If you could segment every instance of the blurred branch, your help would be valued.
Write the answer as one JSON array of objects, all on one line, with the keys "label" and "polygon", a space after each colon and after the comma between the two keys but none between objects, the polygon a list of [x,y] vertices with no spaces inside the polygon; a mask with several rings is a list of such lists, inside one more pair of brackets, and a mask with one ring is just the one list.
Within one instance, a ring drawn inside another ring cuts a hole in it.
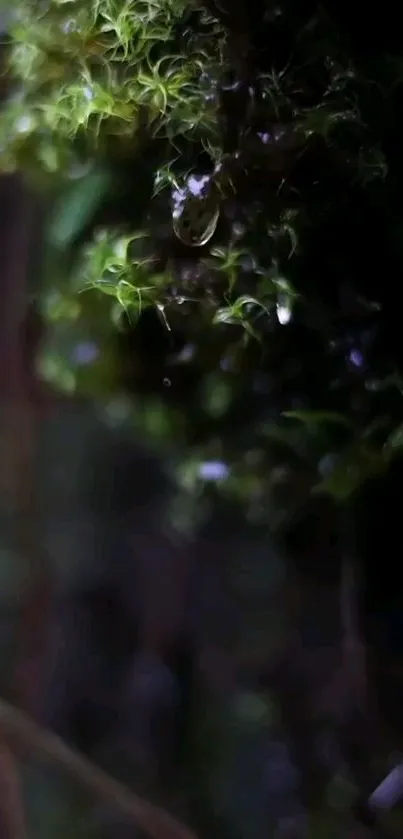
[{"label": "blurred branch", "polygon": [[14,756],[4,741],[0,742],[0,798],[1,802],[0,825],[0,835],[6,839],[25,839],[26,834],[24,812],[19,777],[16,767]]},{"label": "blurred branch", "polygon": [[359,587],[357,578],[357,570],[349,557],[344,557],[342,568],[341,591],[341,621],[343,636],[343,656],[346,673],[353,693],[353,697],[356,707],[366,707],[368,696],[366,652],[359,625],[357,594]]},{"label": "blurred branch", "polygon": [[[33,522],[31,497],[35,498],[33,470],[36,431],[34,411],[25,371],[21,338],[21,324],[26,310],[31,237],[32,202],[21,180],[14,176],[6,176],[1,179],[0,241],[2,256],[1,289],[2,309],[0,320],[0,355],[3,362],[0,377],[0,448],[2,463],[0,490],[0,510],[12,523],[12,545],[21,563],[28,563],[29,568],[21,568],[24,588],[20,612],[21,627],[25,622],[26,600],[33,602],[37,595],[37,570],[36,553],[30,520]],[[19,786],[18,771],[13,754],[9,750],[6,743],[0,739],[0,817],[1,833],[8,839],[24,839],[24,817]],[[11,679],[11,688],[16,690],[22,703],[29,707],[31,698],[25,690],[29,681],[23,677],[24,691],[20,689],[20,676],[27,662],[32,662],[32,642],[29,651],[24,650]],[[42,626],[44,611],[39,618]],[[31,549],[35,554],[35,560],[31,555]]]},{"label": "blurred branch", "polygon": [[28,710],[34,710],[40,680],[38,670],[41,662],[47,615],[49,572],[40,548],[40,540],[37,531],[35,472],[37,429],[40,418],[36,395],[35,359],[37,347],[32,340],[27,347],[26,329],[29,288],[29,275],[35,229],[35,219],[38,214],[37,202],[20,177],[7,175],[0,178],[0,241],[2,257],[2,268],[0,282],[3,309],[0,314],[0,356],[3,362],[0,373],[0,449],[2,464],[0,483],[0,504],[2,512],[11,524],[11,546],[21,566],[22,589],[19,594],[20,610],[19,631],[17,660],[10,686],[20,704]]},{"label": "blurred branch", "polygon": [[0,700],[0,729],[13,745],[24,752],[30,752],[35,759],[41,759],[58,767],[94,795],[109,803],[154,839],[196,839],[195,835],[185,826],[156,806],[140,798],[123,785],[119,783],[78,753],[65,744],[58,736],[34,723],[24,714],[3,700]]}]

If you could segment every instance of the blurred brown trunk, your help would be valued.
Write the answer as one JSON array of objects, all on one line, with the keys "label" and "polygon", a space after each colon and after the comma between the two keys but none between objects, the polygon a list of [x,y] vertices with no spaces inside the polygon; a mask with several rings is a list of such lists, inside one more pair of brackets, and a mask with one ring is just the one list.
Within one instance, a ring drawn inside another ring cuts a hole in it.
[{"label": "blurred brown trunk", "polygon": [[1,741],[0,746],[0,799],[1,803],[0,812],[0,835],[1,839],[25,839],[26,834],[25,827],[25,821],[22,801],[20,780],[16,765],[14,755],[5,742]]},{"label": "blurred brown trunk", "polygon": [[0,481],[0,511],[4,527],[10,541],[9,545],[20,565],[16,570],[17,579],[22,581],[19,596],[20,611],[18,649],[15,673],[10,674],[10,689],[19,703],[31,712],[35,706],[34,696],[39,686],[39,674],[37,670],[46,618],[44,581],[48,578],[39,547],[35,509],[35,467],[38,406],[35,400],[35,373],[34,364],[35,346],[27,347],[25,334],[29,301],[29,274],[35,225],[35,201],[19,175],[5,175],[0,178],[0,287],[2,305],[0,311],[0,451],[2,467]]},{"label": "blurred brown trunk", "polygon": [[287,589],[291,632],[278,659],[261,679],[275,694],[280,707],[284,728],[290,740],[295,761],[300,772],[303,801],[308,810],[314,811],[323,806],[328,784],[333,775],[347,766],[364,800],[373,788],[374,776],[373,758],[379,749],[379,724],[367,682],[366,650],[359,627],[357,580],[354,575],[352,564],[340,558],[341,573],[338,581],[327,583],[317,580],[314,573],[310,575],[300,574],[294,567],[290,567]]},{"label": "blurred brown trunk", "polygon": [[[2,467],[0,474],[0,509],[2,526],[9,541],[8,546],[16,555],[23,562],[25,540],[29,537],[26,527],[26,511],[30,506],[33,434],[31,408],[27,396],[22,356],[21,329],[26,305],[30,236],[30,206],[27,194],[17,176],[3,176],[0,180],[0,288],[2,305],[0,311],[0,451]],[[14,758],[5,740],[0,739],[0,785],[1,789],[0,834],[7,839],[22,839],[25,833],[23,811],[19,788],[18,773]],[[27,579],[26,570],[22,568],[15,571],[18,579],[21,570],[27,586],[31,587],[31,579]],[[14,674],[10,674],[10,690],[15,691]],[[21,624],[25,620],[21,611]]]},{"label": "blurred brown trunk", "polygon": [[30,231],[30,202],[18,176],[3,176],[0,180],[0,248],[1,257],[0,282],[2,306],[0,316],[0,380],[2,469],[1,478],[1,502],[3,515],[13,516],[28,505],[28,485],[26,469],[32,458],[32,417],[26,391],[26,376],[23,367],[21,333],[27,301],[27,277],[29,261]]}]

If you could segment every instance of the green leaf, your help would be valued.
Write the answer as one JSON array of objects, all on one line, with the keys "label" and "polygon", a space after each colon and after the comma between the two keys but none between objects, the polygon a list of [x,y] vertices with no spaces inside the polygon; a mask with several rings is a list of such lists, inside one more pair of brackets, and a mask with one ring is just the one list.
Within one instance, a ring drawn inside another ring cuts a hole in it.
[{"label": "green leaf", "polygon": [[63,193],[55,209],[54,216],[47,233],[49,244],[57,249],[64,249],[68,247],[91,219],[102,200],[112,186],[112,174],[104,170],[96,170],[74,183],[67,194]]},{"label": "green leaf", "polygon": [[352,422],[343,415],[337,413],[322,411],[297,411],[287,411],[282,413],[282,416],[288,419],[294,419],[308,426],[315,426],[325,424],[341,425],[351,429],[354,427]]},{"label": "green leaf", "polygon": [[382,474],[388,462],[383,453],[362,446],[354,449],[350,448],[341,455],[332,471],[313,490],[313,494],[328,494],[340,502],[344,502],[356,491],[363,481],[372,476]]},{"label": "green leaf", "polygon": [[389,436],[385,444],[385,449],[398,449],[403,448],[403,424],[399,425]]}]

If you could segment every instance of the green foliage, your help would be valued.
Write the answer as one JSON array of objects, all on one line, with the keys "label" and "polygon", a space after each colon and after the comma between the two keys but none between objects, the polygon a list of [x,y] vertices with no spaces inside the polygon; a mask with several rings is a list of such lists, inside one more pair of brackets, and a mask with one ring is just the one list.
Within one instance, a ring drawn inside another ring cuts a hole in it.
[{"label": "green foliage", "polygon": [[[48,231],[48,285],[41,294],[52,325],[53,357],[44,364],[48,374],[72,389],[109,393],[117,384],[113,345],[122,328],[122,314],[134,332],[133,366],[144,371],[133,378],[145,413],[164,416],[149,432],[187,446],[191,462],[222,458],[230,471],[220,490],[234,494],[257,516],[292,503],[301,472],[309,476],[308,485],[344,501],[366,475],[381,468],[401,445],[401,400],[395,378],[401,366],[396,331],[398,304],[389,302],[403,259],[399,235],[402,226],[400,152],[395,137],[403,80],[392,20],[376,44],[367,50],[365,29],[329,0],[320,7],[283,1],[273,10],[270,5],[178,0],[47,0],[41,4],[17,0],[7,50],[10,90],[0,128],[0,161],[4,170],[22,168],[48,195],[52,207]],[[75,342],[90,338],[98,347],[95,361],[71,362]],[[141,325],[147,312],[153,313],[147,347],[145,351]]]},{"label": "green foliage", "polygon": [[[168,134],[171,140],[184,135],[209,136],[213,120],[212,109],[198,81],[204,63],[210,59],[199,39],[186,39],[187,53],[170,53],[178,24],[186,15],[187,4],[181,0],[166,0],[156,3],[145,0],[134,3],[109,0],[58,2],[42,4],[20,2],[17,6],[11,31],[12,40],[9,55],[9,69],[19,84],[11,97],[3,124],[3,165],[10,166],[34,156],[45,168],[56,172],[73,153],[71,142],[80,141],[87,154],[96,154],[101,145],[110,141],[135,143],[146,127],[154,137]],[[215,44],[211,60],[218,60],[219,40]]]}]

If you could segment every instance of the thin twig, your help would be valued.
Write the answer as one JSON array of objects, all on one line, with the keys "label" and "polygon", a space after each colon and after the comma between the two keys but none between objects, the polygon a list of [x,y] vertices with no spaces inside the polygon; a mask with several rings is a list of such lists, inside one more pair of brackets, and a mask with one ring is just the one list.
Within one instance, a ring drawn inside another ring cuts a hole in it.
[{"label": "thin twig", "polygon": [[31,753],[35,759],[40,759],[57,766],[95,796],[109,803],[154,839],[196,839],[195,834],[174,818],[156,806],[140,798],[126,787],[108,775],[66,744],[56,735],[33,722],[24,714],[5,701],[0,699],[0,728],[13,746]]}]

